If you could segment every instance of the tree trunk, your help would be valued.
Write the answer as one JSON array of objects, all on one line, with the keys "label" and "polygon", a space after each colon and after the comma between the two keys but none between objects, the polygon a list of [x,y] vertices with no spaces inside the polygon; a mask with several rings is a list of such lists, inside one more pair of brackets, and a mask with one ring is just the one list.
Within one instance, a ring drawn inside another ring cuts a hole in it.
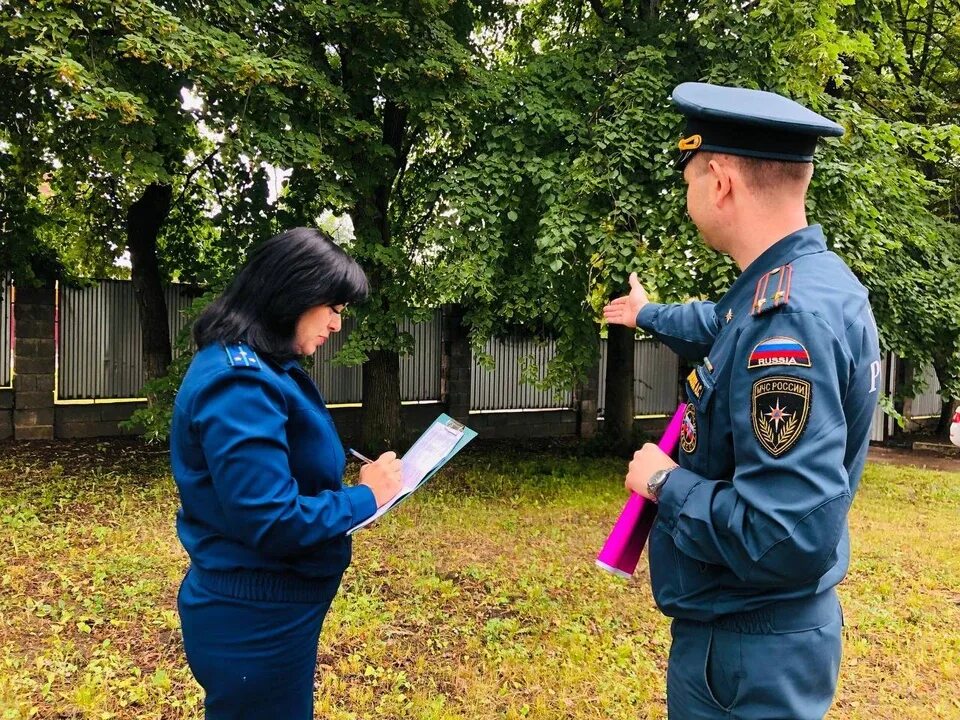
[{"label": "tree trunk", "polygon": [[632,434],[634,418],[634,354],[635,334],[632,328],[612,324],[608,329],[608,346],[603,432],[606,441],[616,453],[629,453],[632,449]]},{"label": "tree trunk", "polygon": [[[957,406],[957,400],[946,396],[941,390],[941,400],[942,402],[940,415],[937,426],[936,433],[939,436],[948,437],[952,418]],[[948,382],[946,363],[934,361],[934,370],[941,388],[946,388]]]},{"label": "tree trunk", "polygon": [[[574,398],[577,415],[577,436],[581,439],[592,439],[597,434],[598,424],[597,412],[598,408],[599,376],[599,354],[597,354],[596,360],[587,373],[586,378],[579,382],[575,389]],[[597,347],[591,348],[596,353]]]},{"label": "tree trunk", "polygon": [[[396,346],[396,326],[378,328],[377,343],[381,348],[369,353],[369,359],[362,367],[362,427],[361,434],[364,447],[371,452],[381,452],[387,449],[396,449],[401,441],[399,355],[395,350],[383,349]],[[382,221],[376,202],[361,202],[356,203],[351,213],[357,238],[388,246],[390,237],[389,225]],[[384,284],[379,265],[365,267],[371,286],[371,302],[376,304],[376,312],[389,314],[388,298],[380,291]]]},{"label": "tree trunk", "polygon": [[893,436],[898,437],[910,431],[910,422],[906,415],[912,410],[912,399],[907,397],[908,385],[912,384],[912,364],[902,359],[896,357],[896,367],[894,385],[892,390],[894,410],[904,418],[903,428],[898,424],[894,424]]},{"label": "tree trunk", "polygon": [[[383,142],[393,150],[392,163],[381,163],[371,166],[365,152],[359,151],[354,164],[366,180],[357,183],[358,197],[351,211],[355,234],[360,245],[389,247],[392,243],[392,228],[389,214],[393,185],[401,168],[406,162],[403,145],[407,129],[407,110],[388,99],[384,104],[382,120]],[[362,438],[366,448],[372,452],[398,448],[401,439],[399,357],[395,350],[398,331],[395,325],[379,328],[376,351],[371,352],[362,372],[363,381],[362,400],[363,407]],[[382,289],[396,283],[390,269],[372,261],[365,269],[370,280],[373,301],[385,317],[390,317],[390,302]],[[372,113],[372,101],[366,97],[356,97],[353,103],[360,117],[369,119]],[[345,74],[353,64],[348,61],[344,67]]]},{"label": "tree trunk", "polygon": [[141,321],[143,360],[147,382],[166,374],[171,359],[171,347],[166,304],[157,256],[157,236],[170,211],[172,194],[171,186],[154,183],[148,186],[141,197],[130,206],[127,214],[126,233],[132,268],[131,275]]},{"label": "tree trunk", "polygon": [[363,401],[363,420],[362,435],[364,449],[374,453],[379,453],[388,450],[397,450],[401,439],[400,412],[399,356],[396,352],[385,350],[371,351],[369,359],[362,367]]}]

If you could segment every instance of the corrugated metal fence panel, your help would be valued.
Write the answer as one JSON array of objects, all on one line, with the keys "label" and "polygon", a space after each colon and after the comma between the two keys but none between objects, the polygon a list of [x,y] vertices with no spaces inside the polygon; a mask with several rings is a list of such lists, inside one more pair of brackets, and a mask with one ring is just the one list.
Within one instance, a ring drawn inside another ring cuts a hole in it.
[{"label": "corrugated metal fence panel", "polygon": [[[120,280],[104,280],[87,288],[59,287],[58,399],[109,399],[141,397],[144,380],[141,328],[132,282]],[[164,289],[168,308],[168,326],[172,340],[188,322],[183,313],[191,304],[196,291],[186,286],[172,285]]]},{"label": "corrugated metal fence panel", "polygon": [[360,403],[362,398],[362,374],[360,366],[342,366],[333,364],[332,359],[342,348],[351,331],[356,325],[353,317],[344,317],[340,332],[332,335],[313,357],[313,366],[307,371],[317,385],[327,404],[339,404]]},{"label": "corrugated metal fence panel", "polygon": [[11,310],[12,284],[8,279],[0,280],[0,387],[10,387],[12,379],[11,370],[12,356],[12,338],[11,325],[12,315]]},{"label": "corrugated metal fence panel", "polygon": [[[873,420],[871,431],[870,441],[875,442],[884,442],[888,436],[888,432],[892,429],[891,425],[892,421],[883,411],[879,405],[874,410]],[[889,361],[889,355],[884,354],[881,360],[880,385],[880,391],[886,394],[890,386],[890,380],[892,371]]]},{"label": "corrugated metal fence panel", "polygon": [[[400,356],[400,379],[401,401],[440,401],[441,318],[439,309],[430,321],[423,323],[405,323],[400,327],[414,336],[413,354]],[[362,399],[362,371],[360,366],[349,367],[334,365],[331,361],[344,345],[355,325],[353,317],[345,317],[340,333],[333,335],[315,355],[309,373],[316,383],[328,404],[345,404],[360,403]]]},{"label": "corrugated metal fence panel", "polygon": [[442,349],[441,344],[442,316],[439,308],[429,322],[415,324],[408,321],[401,325],[400,330],[412,333],[414,342],[412,354],[400,356],[400,388],[402,401],[416,401],[423,402],[440,400],[440,365]]},{"label": "corrugated metal fence panel", "polygon": [[939,416],[942,405],[942,399],[939,393],[940,385],[933,367],[928,365],[922,372],[922,377],[925,384],[925,390],[913,398],[911,417],[916,418]]},{"label": "corrugated metal fence panel", "polygon": [[172,346],[172,355],[174,359],[183,353],[177,343],[178,335],[188,324],[192,324],[192,320],[187,318],[186,313],[190,309],[195,298],[199,296],[201,290],[193,286],[177,284],[171,284],[164,289],[167,306],[168,324]]},{"label": "corrugated metal fence panel", "polygon": [[[678,397],[678,382],[679,362],[676,354],[664,345],[654,340],[636,340],[634,352],[634,402],[636,415],[649,415],[672,414],[676,408]],[[598,412],[602,416],[606,389],[607,341],[602,339],[598,389]]]},{"label": "corrugated metal fence panel", "polygon": [[58,396],[62,399],[129,398],[139,396],[143,382],[142,353],[139,318],[132,284],[124,281],[104,280],[93,286],[82,288],[60,286],[59,303]]},{"label": "corrugated metal fence panel", "polygon": [[634,354],[635,372],[634,392],[635,414],[640,415],[671,414],[677,409],[679,388],[678,384],[679,362],[677,355],[663,344],[652,340],[636,341]]},{"label": "corrugated metal fence panel", "polygon": [[532,339],[507,338],[503,339],[493,338],[486,343],[485,351],[494,357],[495,365],[493,369],[487,370],[474,363],[471,386],[471,410],[478,411],[525,409],[554,409],[571,407],[573,402],[572,391],[558,393],[548,390],[539,390],[532,385],[520,382],[523,363],[532,362],[538,366],[538,377],[542,378],[547,364],[555,355],[555,341],[539,342]]}]

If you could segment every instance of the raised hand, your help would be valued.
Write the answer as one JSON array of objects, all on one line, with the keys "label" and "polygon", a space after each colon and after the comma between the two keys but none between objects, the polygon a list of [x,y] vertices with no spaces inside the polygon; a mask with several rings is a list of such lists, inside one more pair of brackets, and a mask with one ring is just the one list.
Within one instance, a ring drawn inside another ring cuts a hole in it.
[{"label": "raised hand", "polygon": [[635,329],[637,316],[640,311],[649,301],[647,294],[637,277],[636,273],[631,273],[629,277],[630,291],[628,295],[617,298],[613,300],[603,308],[604,317],[609,324],[624,325]]}]

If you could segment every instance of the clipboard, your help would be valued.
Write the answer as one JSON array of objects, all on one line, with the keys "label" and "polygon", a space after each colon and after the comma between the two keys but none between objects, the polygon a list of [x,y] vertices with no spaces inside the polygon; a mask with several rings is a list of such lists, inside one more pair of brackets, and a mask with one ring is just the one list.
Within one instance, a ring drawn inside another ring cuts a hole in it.
[{"label": "clipboard", "polygon": [[[348,530],[346,534],[350,535],[374,522],[398,505],[427,482],[453,457],[464,447],[477,436],[477,432],[445,414],[440,414],[404,455],[401,461],[415,463],[409,468],[415,475],[406,479],[404,486],[396,496],[379,508],[375,514]],[[430,454],[432,446],[442,444],[443,450],[441,455],[436,452]]]}]

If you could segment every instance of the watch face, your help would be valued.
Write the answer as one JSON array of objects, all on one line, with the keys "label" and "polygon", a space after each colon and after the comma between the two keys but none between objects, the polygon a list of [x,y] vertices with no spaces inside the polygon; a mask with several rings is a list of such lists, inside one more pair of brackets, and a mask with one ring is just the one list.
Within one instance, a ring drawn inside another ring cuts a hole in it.
[{"label": "watch face", "polygon": [[657,497],[669,471],[663,470],[658,470],[653,475],[648,483],[648,491]]}]

